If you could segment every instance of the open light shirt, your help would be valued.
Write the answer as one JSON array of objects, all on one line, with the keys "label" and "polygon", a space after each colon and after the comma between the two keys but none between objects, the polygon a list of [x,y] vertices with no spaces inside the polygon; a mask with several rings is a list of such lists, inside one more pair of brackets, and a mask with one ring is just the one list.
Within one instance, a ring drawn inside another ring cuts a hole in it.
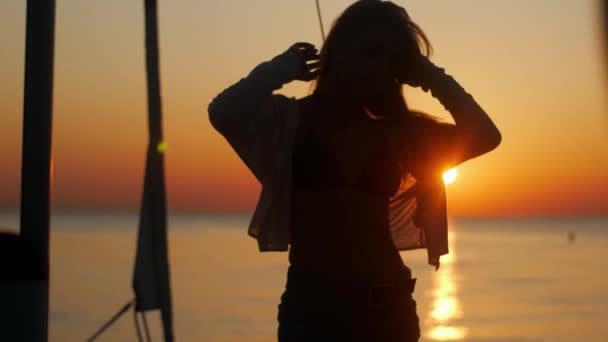
[{"label": "open light shirt", "polygon": [[[209,107],[210,120],[214,128],[221,133],[263,186],[248,229],[249,235],[257,239],[260,251],[287,251],[290,240],[289,228],[292,198],[292,159],[295,137],[299,122],[299,114],[296,99],[272,93],[283,86],[284,81],[276,71],[272,60],[259,65],[245,78],[226,89],[213,100]],[[446,198],[441,172],[430,172],[414,178],[410,173],[403,174],[399,190],[389,201],[389,227],[393,243],[397,250],[427,248],[429,263],[438,269],[440,256],[448,253]],[[340,135],[334,137],[331,145],[345,171],[355,169],[362,161],[366,152],[365,146],[351,146],[354,141],[378,141],[378,132],[369,125],[358,125]]]}]

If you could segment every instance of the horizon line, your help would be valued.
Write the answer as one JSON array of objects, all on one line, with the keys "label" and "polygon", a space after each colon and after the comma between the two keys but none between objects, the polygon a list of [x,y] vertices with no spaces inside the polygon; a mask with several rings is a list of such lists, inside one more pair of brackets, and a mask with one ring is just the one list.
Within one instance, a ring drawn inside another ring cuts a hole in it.
[{"label": "horizon line", "polygon": [[[448,215],[449,219],[503,220],[555,219],[557,220],[564,219],[608,219],[608,213],[600,213],[596,214],[569,214],[565,215],[553,214],[532,214],[528,215],[516,214],[510,215],[506,214],[490,215]],[[83,208],[58,208],[51,211],[51,215],[56,214],[64,215],[68,214],[95,215],[100,215],[104,214],[113,215],[135,215],[139,214],[139,209],[95,208],[81,209]],[[249,216],[253,215],[253,208],[249,211],[236,211],[232,210],[220,211],[196,210],[169,210],[168,215],[216,216]],[[0,208],[0,214],[12,214],[20,212],[19,208]]]}]

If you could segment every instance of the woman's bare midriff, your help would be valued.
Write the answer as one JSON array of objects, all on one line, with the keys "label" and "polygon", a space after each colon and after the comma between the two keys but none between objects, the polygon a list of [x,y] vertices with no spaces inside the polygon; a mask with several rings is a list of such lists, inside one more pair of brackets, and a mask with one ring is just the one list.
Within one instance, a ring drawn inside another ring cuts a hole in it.
[{"label": "woman's bare midriff", "polygon": [[347,188],[330,191],[293,191],[290,261],[293,266],[317,272],[341,272],[379,281],[391,278],[405,267],[399,254],[392,241],[388,226],[388,198],[367,192]]}]

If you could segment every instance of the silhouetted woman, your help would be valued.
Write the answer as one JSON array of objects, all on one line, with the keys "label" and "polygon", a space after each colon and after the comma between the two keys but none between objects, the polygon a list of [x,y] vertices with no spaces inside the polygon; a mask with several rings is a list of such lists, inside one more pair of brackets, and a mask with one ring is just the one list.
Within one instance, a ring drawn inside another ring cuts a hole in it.
[{"label": "silhouetted woman", "polygon": [[[501,135],[487,114],[457,82],[428,60],[430,44],[420,28],[413,23],[404,9],[390,2],[363,0],[352,4],[335,22],[319,55],[312,44],[298,42],[282,54],[258,66],[247,76],[218,95],[209,106],[210,122],[223,135],[262,184],[262,190],[248,233],[257,239],[262,251],[289,251],[289,267],[286,287],[279,306],[279,341],[417,341],[420,335],[416,304],[412,297],[415,281],[400,257],[399,250],[427,248],[430,264],[439,267],[439,257],[448,252],[445,194],[441,176],[445,170],[494,149],[500,143]],[[456,125],[437,122],[429,116],[409,111],[401,91],[403,84],[429,90],[453,116]],[[292,80],[316,81],[313,94],[299,100],[271,93]]]}]

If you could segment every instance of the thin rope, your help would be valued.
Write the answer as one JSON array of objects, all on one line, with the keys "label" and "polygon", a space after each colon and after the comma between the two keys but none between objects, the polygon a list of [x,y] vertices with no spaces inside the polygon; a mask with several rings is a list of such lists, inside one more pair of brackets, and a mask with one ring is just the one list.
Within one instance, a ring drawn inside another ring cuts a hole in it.
[{"label": "thin rope", "polygon": [[149,330],[145,313],[143,310],[140,314],[141,314],[143,323],[144,330],[146,338],[146,340],[150,342],[152,341],[151,339]]},{"label": "thin rope", "polygon": [[137,310],[133,310],[133,321],[135,324],[135,330],[137,333],[137,341],[142,342],[144,340],[141,334],[141,329],[139,326],[139,321],[137,318]]},{"label": "thin rope", "polygon": [[325,35],[322,18],[319,2],[319,0],[316,0],[316,5],[318,17],[320,28],[321,32],[322,40],[325,41]]},{"label": "thin rope", "polygon": [[141,332],[137,315],[137,310],[133,310],[134,317],[133,315],[134,320],[134,324],[135,326],[138,339],[139,342],[142,342],[143,340]]},{"label": "thin rope", "polygon": [[90,342],[94,341],[97,338],[107,329],[117,320],[132,307],[135,302],[135,298],[127,303],[113,316],[100,328],[86,341]]}]

